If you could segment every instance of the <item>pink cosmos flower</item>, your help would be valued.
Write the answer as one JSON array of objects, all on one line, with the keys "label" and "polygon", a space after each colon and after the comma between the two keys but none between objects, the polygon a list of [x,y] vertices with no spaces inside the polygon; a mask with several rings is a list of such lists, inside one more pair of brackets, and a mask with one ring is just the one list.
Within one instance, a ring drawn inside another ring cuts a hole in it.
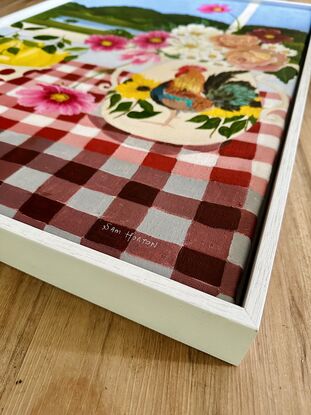
[{"label": "pink cosmos flower", "polygon": [[86,39],[85,42],[87,44],[91,47],[92,50],[97,51],[108,51],[119,50],[124,48],[128,42],[129,41],[125,38],[120,36],[114,35],[92,35]]},{"label": "pink cosmos flower", "polygon": [[147,48],[154,49],[158,49],[162,47],[167,46],[167,40],[170,36],[171,35],[167,32],[163,31],[154,31],[146,33],[137,36],[131,41],[139,47],[144,49]]},{"label": "pink cosmos flower", "polygon": [[156,63],[160,61],[161,60],[159,56],[155,53],[151,51],[137,50],[132,50],[122,55],[121,58],[123,60],[130,60],[132,64],[136,65],[140,65],[144,64],[148,62],[152,62]]},{"label": "pink cosmos flower", "polygon": [[200,12],[209,14],[212,13],[223,13],[230,12],[230,9],[228,5],[224,4],[202,4],[198,9]]},{"label": "pink cosmos flower", "polygon": [[40,113],[44,113],[57,112],[63,115],[67,115],[69,116],[79,114],[82,112],[89,112],[94,106],[95,97],[90,94],[65,87],[59,85],[39,84],[37,88],[24,89],[18,92],[19,97],[18,102],[22,106],[35,108],[35,112]]}]

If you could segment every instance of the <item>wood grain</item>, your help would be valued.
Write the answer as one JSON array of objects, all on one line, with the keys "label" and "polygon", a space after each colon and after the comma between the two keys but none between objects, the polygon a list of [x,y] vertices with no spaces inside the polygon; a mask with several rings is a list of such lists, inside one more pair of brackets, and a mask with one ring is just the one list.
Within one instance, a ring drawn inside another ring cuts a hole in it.
[{"label": "wood grain", "polygon": [[[311,413],[311,365],[310,361],[311,303],[311,218],[310,213],[311,191],[311,96],[310,92],[289,196],[261,330],[246,358],[238,369],[229,365],[50,286],[5,265],[0,265],[0,415],[92,414],[115,415],[204,415],[251,414],[302,415]],[[5,14],[37,2],[24,0],[14,1],[2,0],[0,13]]]}]

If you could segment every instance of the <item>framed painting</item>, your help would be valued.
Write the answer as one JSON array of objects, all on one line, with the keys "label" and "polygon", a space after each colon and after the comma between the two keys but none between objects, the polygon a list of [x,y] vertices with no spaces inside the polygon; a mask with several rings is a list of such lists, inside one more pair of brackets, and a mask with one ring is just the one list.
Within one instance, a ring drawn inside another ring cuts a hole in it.
[{"label": "framed painting", "polygon": [[259,328],[292,171],[310,76],[311,49],[309,45],[311,16],[311,6],[275,1],[231,1],[219,4],[209,0],[149,0],[77,0],[69,1],[47,1],[0,19],[0,260],[43,280],[233,364],[240,362]]}]

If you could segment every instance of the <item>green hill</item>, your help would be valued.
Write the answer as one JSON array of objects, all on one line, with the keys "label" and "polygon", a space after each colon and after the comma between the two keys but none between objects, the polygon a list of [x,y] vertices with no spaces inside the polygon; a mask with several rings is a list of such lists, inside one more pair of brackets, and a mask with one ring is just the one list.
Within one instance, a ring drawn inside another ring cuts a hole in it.
[{"label": "green hill", "polygon": [[[54,19],[61,16],[66,16],[70,18],[74,18],[83,19],[107,25],[133,29],[143,31],[147,31],[160,29],[169,31],[179,25],[184,25],[192,23],[197,23],[215,27],[223,30],[227,29],[228,25],[220,22],[216,22],[211,20],[194,16],[179,14],[164,14],[154,10],[135,7],[128,7],[124,6],[120,7],[115,6],[97,7],[89,8],[76,3],[67,3],[56,8],[49,10],[26,20],[27,22],[61,28],[65,30],[82,32],[83,33],[107,33],[106,30],[91,29],[89,28],[73,25],[69,22],[63,23],[55,21]],[[124,31],[123,36],[131,36],[128,32]]]}]

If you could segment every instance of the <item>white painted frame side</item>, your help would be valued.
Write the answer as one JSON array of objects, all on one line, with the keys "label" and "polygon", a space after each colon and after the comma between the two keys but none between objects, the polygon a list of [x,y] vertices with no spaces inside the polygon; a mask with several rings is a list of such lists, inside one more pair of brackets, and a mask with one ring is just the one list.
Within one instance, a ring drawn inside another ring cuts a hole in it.
[{"label": "white painted frame side", "polygon": [[62,289],[142,324],[159,332],[233,364],[239,364],[256,334],[256,330],[243,308],[203,293],[151,272],[76,244],[9,218],[0,215],[0,260],[10,265]]},{"label": "white painted frame side", "polygon": [[309,43],[302,72],[290,121],[287,134],[284,138],[285,141],[277,174],[273,185],[273,189],[267,213],[266,214],[263,228],[252,269],[250,280],[243,305],[255,327],[259,329],[268,288],[278,241],[287,198],[299,140],[300,132],[304,115],[304,110],[306,103],[310,84],[311,70],[311,41],[309,38]]},{"label": "white painted frame side", "polygon": [[[244,307],[240,307],[130,264],[39,230],[10,218],[0,215],[0,241],[2,241],[0,252],[0,260],[65,290],[131,319],[189,345],[233,364],[239,364],[259,328],[268,287],[290,180],[303,115],[300,111],[301,105],[305,104],[311,68],[311,46],[309,45],[306,61],[302,74],[295,104],[271,201],[249,284]],[[0,26],[10,24],[66,2],[50,0],[0,19]],[[269,234],[271,229],[275,230],[271,241]],[[280,4],[289,4],[286,2],[276,2]]]}]

